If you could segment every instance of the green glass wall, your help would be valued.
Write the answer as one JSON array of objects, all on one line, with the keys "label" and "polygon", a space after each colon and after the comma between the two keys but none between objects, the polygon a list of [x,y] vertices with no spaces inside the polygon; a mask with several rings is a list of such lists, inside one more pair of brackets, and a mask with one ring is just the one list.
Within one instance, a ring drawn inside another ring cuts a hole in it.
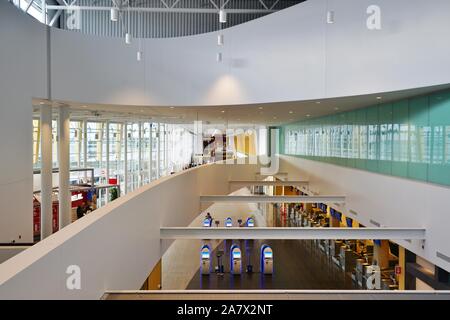
[{"label": "green glass wall", "polygon": [[383,103],[365,108],[285,125],[281,129],[281,153],[324,162],[385,174],[445,185],[450,185],[450,90],[448,90],[389,103]]}]

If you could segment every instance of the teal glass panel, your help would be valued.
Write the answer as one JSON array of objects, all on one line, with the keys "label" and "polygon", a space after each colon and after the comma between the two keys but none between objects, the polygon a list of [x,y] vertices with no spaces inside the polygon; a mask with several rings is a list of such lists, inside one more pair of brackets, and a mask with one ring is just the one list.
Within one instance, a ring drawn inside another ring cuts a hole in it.
[{"label": "teal glass panel", "polygon": [[356,116],[356,111],[352,111],[347,113],[347,120],[348,142],[348,148],[347,161],[346,166],[354,168],[355,166],[355,162],[357,155],[358,142],[358,138],[356,134],[358,132],[355,130]]},{"label": "teal glass panel", "polygon": [[428,172],[428,165],[430,158],[431,134],[431,130],[429,124],[429,119],[428,96],[423,96],[419,97],[413,98],[409,100],[409,151],[408,174],[408,178],[426,181]]},{"label": "teal glass panel", "polygon": [[408,173],[408,166],[409,134],[409,118],[408,120],[409,108],[408,101],[406,100],[393,103],[393,127],[392,131],[393,139],[392,171],[392,175],[403,177],[407,177]]},{"label": "teal glass panel", "polygon": [[379,158],[379,172],[385,174],[392,174],[392,127],[393,117],[392,104],[388,104],[383,104],[379,106],[379,134],[380,140],[379,147],[380,151]]},{"label": "teal glass panel", "polygon": [[359,169],[366,169],[366,162],[368,157],[367,153],[368,151],[367,144],[368,138],[367,133],[368,135],[366,120],[367,122],[367,109],[361,109],[356,111],[356,127],[358,131],[357,133],[358,137],[358,155],[355,161],[355,167]]},{"label": "teal glass panel", "polygon": [[368,159],[366,165],[366,169],[370,171],[376,172],[378,171],[379,149],[379,125],[378,106],[367,108],[368,139]]},{"label": "teal glass panel", "polygon": [[385,103],[352,111],[302,121],[284,126],[281,132],[280,143],[284,149],[284,153],[294,155],[308,159],[380,173],[450,186],[450,89],[428,95],[409,98],[391,103]]},{"label": "teal glass panel", "polygon": [[429,115],[432,137],[431,154],[431,161],[429,167],[428,181],[440,184],[450,185],[450,92],[445,93],[438,93],[430,96],[429,105]]}]

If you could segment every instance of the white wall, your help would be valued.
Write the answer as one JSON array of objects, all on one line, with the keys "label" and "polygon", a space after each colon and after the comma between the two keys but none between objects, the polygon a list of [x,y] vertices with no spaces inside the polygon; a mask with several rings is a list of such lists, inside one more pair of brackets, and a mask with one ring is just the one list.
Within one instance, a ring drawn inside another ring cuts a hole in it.
[{"label": "white wall", "polygon": [[[228,179],[253,179],[258,169],[257,165],[229,165],[211,164],[181,172],[158,180],[118,199],[86,216],[10,259],[0,265],[0,299],[20,299],[24,298],[35,299],[99,299],[106,290],[129,289],[139,289],[150,272],[166,249],[167,244],[161,245],[159,230],[161,226],[187,226],[200,212],[199,196],[205,194],[228,193]],[[65,272],[70,265],[78,265],[81,269],[81,290],[67,290],[66,281],[68,276]]]},{"label": "white wall", "polygon": [[[421,241],[417,240],[410,243],[405,241],[397,241],[409,250],[446,270],[450,270],[450,263],[438,257],[435,252],[439,251],[450,258],[450,234],[447,229],[450,224],[450,216],[448,212],[450,205],[450,188],[355,169],[289,156],[280,156],[280,171],[289,173],[289,179],[304,179],[309,180],[309,190],[325,195],[337,194],[346,196],[345,205],[338,206],[330,204],[336,209],[353,218],[368,227],[376,227],[369,220],[377,222],[386,227],[422,227],[426,229],[426,237],[423,250]],[[350,212],[356,212],[357,216]]]},{"label": "white wall", "polygon": [[[314,0],[305,2],[273,14],[222,31],[226,42],[222,49],[217,46],[217,32],[181,38],[149,39],[143,41],[144,61],[136,62],[137,40],[127,47],[123,39],[88,36],[74,32],[52,29],[52,88],[55,99],[95,103],[149,105],[212,105],[245,104],[316,99],[391,91],[449,83],[450,74],[446,71],[450,64],[450,42],[446,41],[450,23],[448,17],[450,2],[446,0],[434,0],[432,4],[422,0]],[[381,30],[367,30],[367,6],[378,4],[381,9]],[[334,11],[335,20],[333,24],[326,24],[326,9]],[[224,63],[216,63],[216,52],[223,51]]]},{"label": "white wall", "polygon": [[38,23],[31,17],[25,14],[21,14],[13,5],[4,1],[0,1],[0,138],[0,166],[1,170],[0,179],[0,243],[20,242],[29,243],[33,241],[32,210],[32,108],[31,97],[40,97],[47,98],[47,84],[46,27]]},{"label": "white wall", "polygon": [[[128,47],[123,39],[89,36],[69,31],[50,29],[49,53],[47,48],[46,27],[4,1],[0,1],[0,80],[0,133],[2,137],[0,166],[3,170],[0,176],[0,242],[28,242],[32,241],[31,162],[32,155],[31,126],[31,97],[38,97],[92,103],[143,105],[206,105],[241,104],[300,100],[363,94],[450,83],[450,74],[447,70],[450,63],[450,42],[446,41],[450,23],[447,14],[450,9],[450,2],[446,0],[434,0],[433,5],[421,0],[316,0],[305,2],[282,11],[224,30],[223,63],[216,63],[217,33],[169,39],[150,39],[143,41],[144,61],[136,62],[137,39]],[[382,10],[382,30],[369,31],[365,26],[367,16],[366,9],[369,4],[379,4]],[[335,11],[335,23],[326,25],[326,13],[327,9]],[[47,71],[47,52],[49,54],[51,72]],[[47,78],[51,75],[51,85],[47,88]],[[30,201],[23,200],[29,193]]]}]

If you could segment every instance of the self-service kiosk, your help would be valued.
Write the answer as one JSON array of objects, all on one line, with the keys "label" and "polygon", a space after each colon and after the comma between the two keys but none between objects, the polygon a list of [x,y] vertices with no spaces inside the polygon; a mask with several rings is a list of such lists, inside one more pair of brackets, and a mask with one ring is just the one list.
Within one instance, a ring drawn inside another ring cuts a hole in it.
[{"label": "self-service kiosk", "polygon": [[205,275],[210,274],[211,270],[211,248],[207,245],[203,245],[201,249],[201,264],[200,262],[201,270],[201,274]]},{"label": "self-service kiosk", "polygon": [[230,249],[230,270],[231,274],[238,275],[242,274],[242,256],[240,248],[236,245],[232,245]]},{"label": "self-service kiosk", "polygon": [[203,227],[211,227],[212,221],[212,219],[206,218],[203,220]]},{"label": "self-service kiosk", "polygon": [[233,225],[232,219],[233,218],[229,217],[225,219],[225,227],[232,227]]},{"label": "self-service kiosk", "polygon": [[246,226],[249,227],[254,227],[255,225],[254,219],[251,217],[249,217],[246,222]]},{"label": "self-service kiosk", "polygon": [[261,248],[261,264],[260,262],[261,268],[261,273],[264,274],[272,274],[273,272],[273,251],[271,247],[267,245],[262,245]]}]

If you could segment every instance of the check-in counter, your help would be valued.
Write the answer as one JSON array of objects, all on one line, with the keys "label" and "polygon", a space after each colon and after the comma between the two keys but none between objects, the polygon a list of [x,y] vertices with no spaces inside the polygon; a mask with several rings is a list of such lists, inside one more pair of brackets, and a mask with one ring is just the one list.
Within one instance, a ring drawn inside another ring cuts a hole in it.
[{"label": "check-in counter", "polygon": [[329,250],[330,246],[329,244],[330,240],[326,239],[324,240],[320,240],[319,243],[319,249],[328,256],[329,256]]},{"label": "check-in counter", "polygon": [[355,279],[358,286],[358,287],[363,288],[364,276],[365,269],[370,265],[365,259],[364,259],[361,258],[356,260],[355,277],[357,279]]},{"label": "check-in counter", "polygon": [[341,246],[340,250],[340,254],[339,258],[340,262],[340,266],[344,272],[350,272],[356,267],[356,263],[357,255],[350,247],[346,246]]},{"label": "check-in counter", "polygon": [[344,245],[342,240],[331,240],[334,242],[331,246],[331,250],[330,255],[333,262],[338,266],[340,266],[340,257],[339,259],[341,247]]}]

